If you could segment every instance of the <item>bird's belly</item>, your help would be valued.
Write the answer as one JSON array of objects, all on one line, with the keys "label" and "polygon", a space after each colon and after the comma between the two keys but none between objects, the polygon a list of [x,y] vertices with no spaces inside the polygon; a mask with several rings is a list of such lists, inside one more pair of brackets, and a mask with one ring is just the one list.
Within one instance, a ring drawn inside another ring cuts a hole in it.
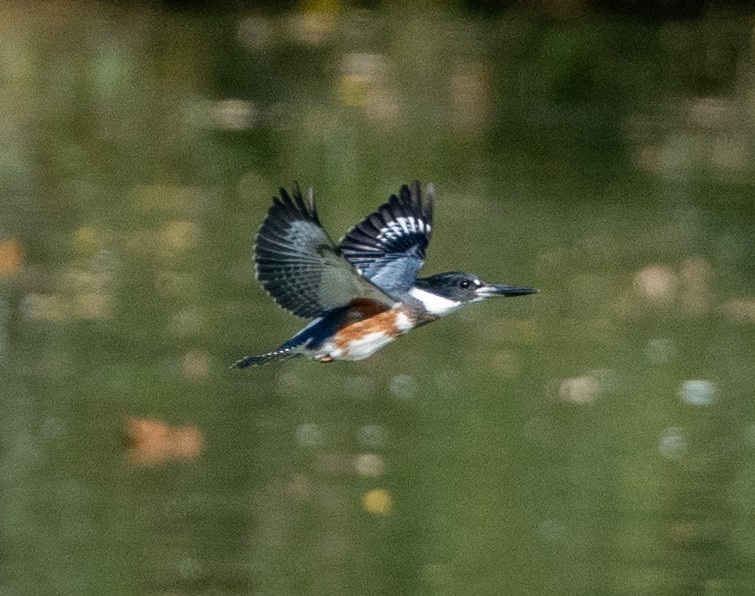
[{"label": "bird's belly", "polygon": [[370,356],[380,349],[393,341],[399,336],[412,328],[412,322],[405,313],[392,309],[365,320],[359,321],[345,327],[336,332],[333,338],[323,343],[319,348],[315,357],[322,360],[360,360]]},{"label": "bird's belly", "polygon": [[373,331],[357,339],[353,339],[348,341],[331,341],[325,342],[319,351],[322,355],[321,357],[330,358],[337,360],[359,360],[367,358],[383,347],[395,340],[397,336],[393,336],[381,331]]}]

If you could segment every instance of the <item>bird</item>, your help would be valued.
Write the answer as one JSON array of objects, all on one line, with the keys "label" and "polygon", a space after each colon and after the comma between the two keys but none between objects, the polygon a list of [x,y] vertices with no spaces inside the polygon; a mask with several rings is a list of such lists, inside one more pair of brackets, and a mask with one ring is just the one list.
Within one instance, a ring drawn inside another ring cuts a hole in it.
[{"label": "bird", "polygon": [[428,184],[423,195],[420,183],[416,181],[403,186],[375,211],[346,233],[338,244],[334,243],[321,225],[315,203],[313,189],[309,186],[305,198],[296,182],[290,192],[281,187],[260,228],[254,244],[255,275],[265,291],[283,308],[298,316],[312,320],[290,339],[272,351],[238,360],[231,368],[242,368],[302,357],[321,362],[365,359],[410,330],[437,320],[465,306],[496,296],[510,297],[532,294],[538,290],[529,286],[486,283],[472,273],[451,271],[418,278],[433,229],[434,185]]}]

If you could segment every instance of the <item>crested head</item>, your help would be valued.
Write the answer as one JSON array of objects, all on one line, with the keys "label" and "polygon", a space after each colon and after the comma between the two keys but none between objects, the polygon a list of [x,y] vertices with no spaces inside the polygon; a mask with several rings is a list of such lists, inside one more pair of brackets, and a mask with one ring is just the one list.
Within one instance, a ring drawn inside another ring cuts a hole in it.
[{"label": "crested head", "polygon": [[481,301],[494,296],[519,296],[538,292],[535,288],[524,286],[489,284],[482,281],[474,274],[463,272],[446,272],[423,278],[418,278],[414,286],[409,293],[415,298],[421,301],[430,314],[442,316],[456,310],[466,304]]}]

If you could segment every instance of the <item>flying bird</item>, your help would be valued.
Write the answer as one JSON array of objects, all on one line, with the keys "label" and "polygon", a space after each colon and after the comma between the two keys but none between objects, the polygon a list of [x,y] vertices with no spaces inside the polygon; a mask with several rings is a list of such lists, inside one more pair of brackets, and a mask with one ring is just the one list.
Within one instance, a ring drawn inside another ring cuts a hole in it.
[{"label": "flying bird", "polygon": [[434,187],[428,183],[423,197],[420,182],[401,186],[400,191],[348,232],[337,245],[331,240],[320,223],[315,204],[313,190],[309,188],[305,199],[296,183],[290,193],[282,187],[261,227],[255,242],[255,276],[271,297],[282,307],[295,315],[312,321],[274,351],[240,359],[232,367],[243,368],[291,358],[305,357],[321,362],[364,359],[414,328],[432,322],[465,306],[495,296],[518,296],[536,293],[535,287],[484,283],[475,274],[453,271],[421,278],[417,275],[423,265],[432,230]]}]

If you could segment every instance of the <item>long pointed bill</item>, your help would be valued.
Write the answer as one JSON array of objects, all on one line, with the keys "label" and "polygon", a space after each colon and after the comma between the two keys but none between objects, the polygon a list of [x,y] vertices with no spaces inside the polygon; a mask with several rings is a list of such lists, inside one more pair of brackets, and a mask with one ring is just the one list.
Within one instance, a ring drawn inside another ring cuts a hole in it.
[{"label": "long pointed bill", "polygon": [[476,290],[476,293],[482,298],[486,298],[494,296],[519,296],[531,294],[539,292],[536,288],[524,286],[491,284],[485,284]]}]

